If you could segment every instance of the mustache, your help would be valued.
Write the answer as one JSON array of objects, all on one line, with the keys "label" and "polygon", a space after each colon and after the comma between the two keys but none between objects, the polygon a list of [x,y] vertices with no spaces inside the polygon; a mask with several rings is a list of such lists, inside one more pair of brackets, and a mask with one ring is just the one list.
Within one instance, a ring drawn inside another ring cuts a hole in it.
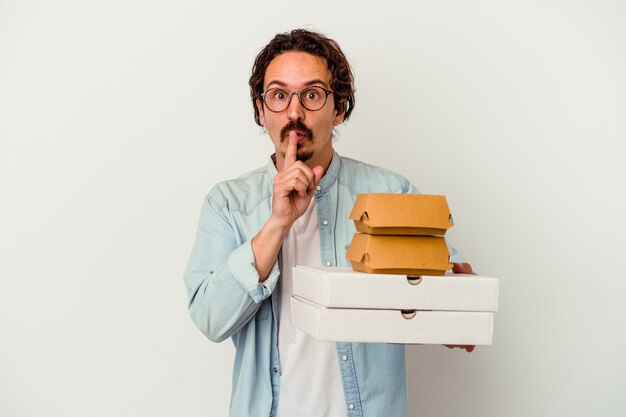
[{"label": "mustache", "polygon": [[313,134],[311,130],[299,120],[292,120],[286,125],[282,128],[280,133],[282,138],[288,137],[290,131],[293,130],[302,131],[307,139],[312,140]]}]

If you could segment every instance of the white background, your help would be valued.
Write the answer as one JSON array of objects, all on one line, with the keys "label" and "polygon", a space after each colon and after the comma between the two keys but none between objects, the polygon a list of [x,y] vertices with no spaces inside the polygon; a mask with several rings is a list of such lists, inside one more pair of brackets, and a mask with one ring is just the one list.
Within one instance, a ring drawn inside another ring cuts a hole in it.
[{"label": "white background", "polygon": [[213,184],[263,165],[273,147],[253,121],[247,83],[253,58],[275,33],[302,26],[325,32],[340,42],[356,72],[357,101],[353,119],[339,129],[338,152],[401,172],[426,193],[446,194],[457,224],[448,237],[481,274],[500,278],[500,309],[496,315],[494,344],[469,354],[436,346],[408,347],[411,416],[463,416],[622,416],[626,414],[626,323],[625,228],[626,4],[622,1],[386,1],[376,5],[355,1],[213,3],[206,1],[111,0],[107,2],[0,0],[0,417],[225,416],[228,410],[233,343],[214,344],[204,338],[188,318],[182,274],[192,246],[202,198]]}]

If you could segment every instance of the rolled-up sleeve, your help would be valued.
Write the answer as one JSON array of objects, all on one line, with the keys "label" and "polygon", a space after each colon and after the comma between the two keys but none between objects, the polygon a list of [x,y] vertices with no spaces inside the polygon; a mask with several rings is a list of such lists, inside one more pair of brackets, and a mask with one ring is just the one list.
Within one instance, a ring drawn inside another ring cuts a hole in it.
[{"label": "rolled-up sleeve", "polygon": [[189,313],[196,326],[212,341],[219,342],[228,338],[250,321],[260,307],[263,300],[270,296],[278,281],[280,271],[276,260],[267,279],[261,283],[256,268],[250,238],[241,243],[238,235],[224,212],[224,208],[211,199],[209,195],[203,203],[196,238],[184,277],[189,299]]}]

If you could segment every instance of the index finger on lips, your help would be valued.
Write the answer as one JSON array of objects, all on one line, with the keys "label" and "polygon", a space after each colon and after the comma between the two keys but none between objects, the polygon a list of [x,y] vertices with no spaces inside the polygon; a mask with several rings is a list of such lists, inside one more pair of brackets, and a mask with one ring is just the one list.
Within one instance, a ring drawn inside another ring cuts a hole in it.
[{"label": "index finger on lips", "polygon": [[285,154],[284,167],[287,167],[291,165],[296,162],[297,142],[297,133],[293,130],[289,132],[287,149]]}]

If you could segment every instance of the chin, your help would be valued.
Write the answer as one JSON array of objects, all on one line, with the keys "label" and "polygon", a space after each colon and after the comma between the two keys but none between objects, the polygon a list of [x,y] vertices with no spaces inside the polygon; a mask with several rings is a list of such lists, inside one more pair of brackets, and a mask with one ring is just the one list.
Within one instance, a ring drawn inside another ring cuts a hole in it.
[{"label": "chin", "polygon": [[298,151],[296,155],[296,158],[298,161],[305,162],[312,158],[313,154],[313,151],[311,150],[301,150],[303,151]]}]

